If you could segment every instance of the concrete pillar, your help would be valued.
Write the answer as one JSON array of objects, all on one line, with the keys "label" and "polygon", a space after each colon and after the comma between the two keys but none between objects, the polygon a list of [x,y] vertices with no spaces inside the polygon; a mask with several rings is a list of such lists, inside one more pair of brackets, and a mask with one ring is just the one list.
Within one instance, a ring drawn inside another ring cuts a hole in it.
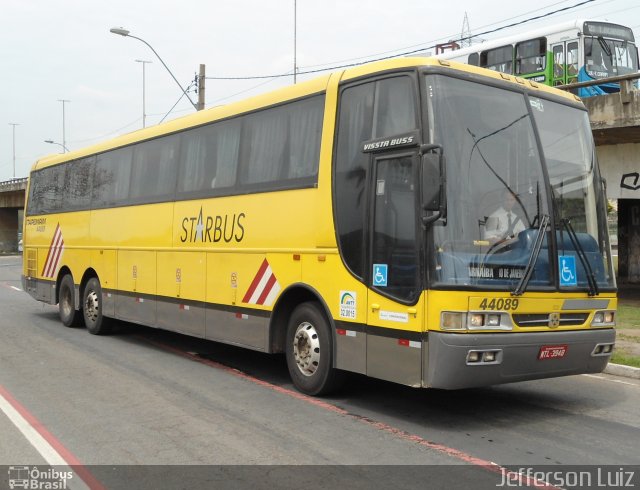
[{"label": "concrete pillar", "polygon": [[618,201],[618,275],[620,283],[629,283],[640,284],[640,199],[622,199]]},{"label": "concrete pillar", "polygon": [[18,209],[12,208],[0,208],[0,252],[13,252],[17,251],[18,235]]}]

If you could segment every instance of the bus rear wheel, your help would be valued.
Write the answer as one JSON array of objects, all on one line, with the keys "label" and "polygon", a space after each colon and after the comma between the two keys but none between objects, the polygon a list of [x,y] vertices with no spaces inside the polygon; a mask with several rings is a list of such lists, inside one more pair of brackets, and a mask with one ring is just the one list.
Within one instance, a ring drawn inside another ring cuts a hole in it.
[{"label": "bus rear wheel", "polygon": [[333,345],[330,327],[320,306],[314,302],[301,303],[295,308],[290,318],[287,330],[286,343],[286,358],[289,372],[294,385],[302,392],[309,395],[319,395],[326,394],[337,386],[341,374],[333,366]]},{"label": "bus rear wheel", "polygon": [[97,278],[93,277],[87,283],[84,289],[82,307],[85,324],[87,329],[91,334],[98,335],[104,335],[110,333],[111,327],[108,321],[103,317],[102,310],[102,294],[100,282]]},{"label": "bus rear wheel", "polygon": [[59,288],[59,300],[58,304],[59,310],[59,316],[63,324],[68,327],[78,327],[81,323],[81,316],[79,311],[75,309],[75,288],[72,276],[70,274],[66,274],[61,280]]}]

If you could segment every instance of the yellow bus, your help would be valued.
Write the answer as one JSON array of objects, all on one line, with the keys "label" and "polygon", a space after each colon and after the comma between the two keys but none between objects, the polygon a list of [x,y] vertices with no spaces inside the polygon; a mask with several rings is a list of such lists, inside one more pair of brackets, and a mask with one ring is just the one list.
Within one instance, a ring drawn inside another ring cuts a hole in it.
[{"label": "yellow bus", "polygon": [[210,109],[81,150],[40,159],[31,170],[24,228],[24,289],[37,300],[58,305],[64,325],[84,324],[91,334],[107,334],[113,318],[270,353],[284,353],[294,385],[305,394],[328,393],[347,371],[417,387],[461,388],[603,371],[615,343],[616,287],[607,232],[605,189],[597,167],[587,112],[577,97],[530,81],[468,65],[428,58],[403,58],[362,65],[236,103]]}]

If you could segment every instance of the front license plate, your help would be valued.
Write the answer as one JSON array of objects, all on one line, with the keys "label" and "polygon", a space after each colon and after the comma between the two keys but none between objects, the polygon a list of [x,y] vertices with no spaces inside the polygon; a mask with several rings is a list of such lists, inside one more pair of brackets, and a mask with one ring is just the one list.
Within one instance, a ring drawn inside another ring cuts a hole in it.
[{"label": "front license plate", "polygon": [[542,346],[539,352],[538,357],[539,360],[554,359],[563,358],[568,350],[568,345],[555,345],[553,346]]}]

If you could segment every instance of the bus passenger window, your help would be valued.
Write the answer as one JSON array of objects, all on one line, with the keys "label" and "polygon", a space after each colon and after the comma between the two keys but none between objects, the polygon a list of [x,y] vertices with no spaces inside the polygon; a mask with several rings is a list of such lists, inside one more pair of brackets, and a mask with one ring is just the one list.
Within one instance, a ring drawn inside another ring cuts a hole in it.
[{"label": "bus passenger window", "polygon": [[479,54],[477,53],[470,53],[468,57],[468,64],[476,66],[479,66],[480,60]]},{"label": "bus passenger window", "polygon": [[565,64],[564,55],[564,45],[555,45],[553,49],[554,69],[553,74],[554,79],[563,79],[564,75],[564,62]]},{"label": "bus passenger window", "polygon": [[513,59],[513,48],[510,44],[502,47],[484,51],[481,53],[480,62],[480,66],[492,70],[504,73],[511,74],[513,73],[512,69]]},{"label": "bus passenger window", "polygon": [[569,77],[573,77],[577,76],[578,72],[578,42],[572,42],[567,44],[567,71]]},{"label": "bus passenger window", "polygon": [[546,38],[540,38],[521,42],[516,45],[516,74],[520,74],[525,75],[544,71],[546,67]]}]

